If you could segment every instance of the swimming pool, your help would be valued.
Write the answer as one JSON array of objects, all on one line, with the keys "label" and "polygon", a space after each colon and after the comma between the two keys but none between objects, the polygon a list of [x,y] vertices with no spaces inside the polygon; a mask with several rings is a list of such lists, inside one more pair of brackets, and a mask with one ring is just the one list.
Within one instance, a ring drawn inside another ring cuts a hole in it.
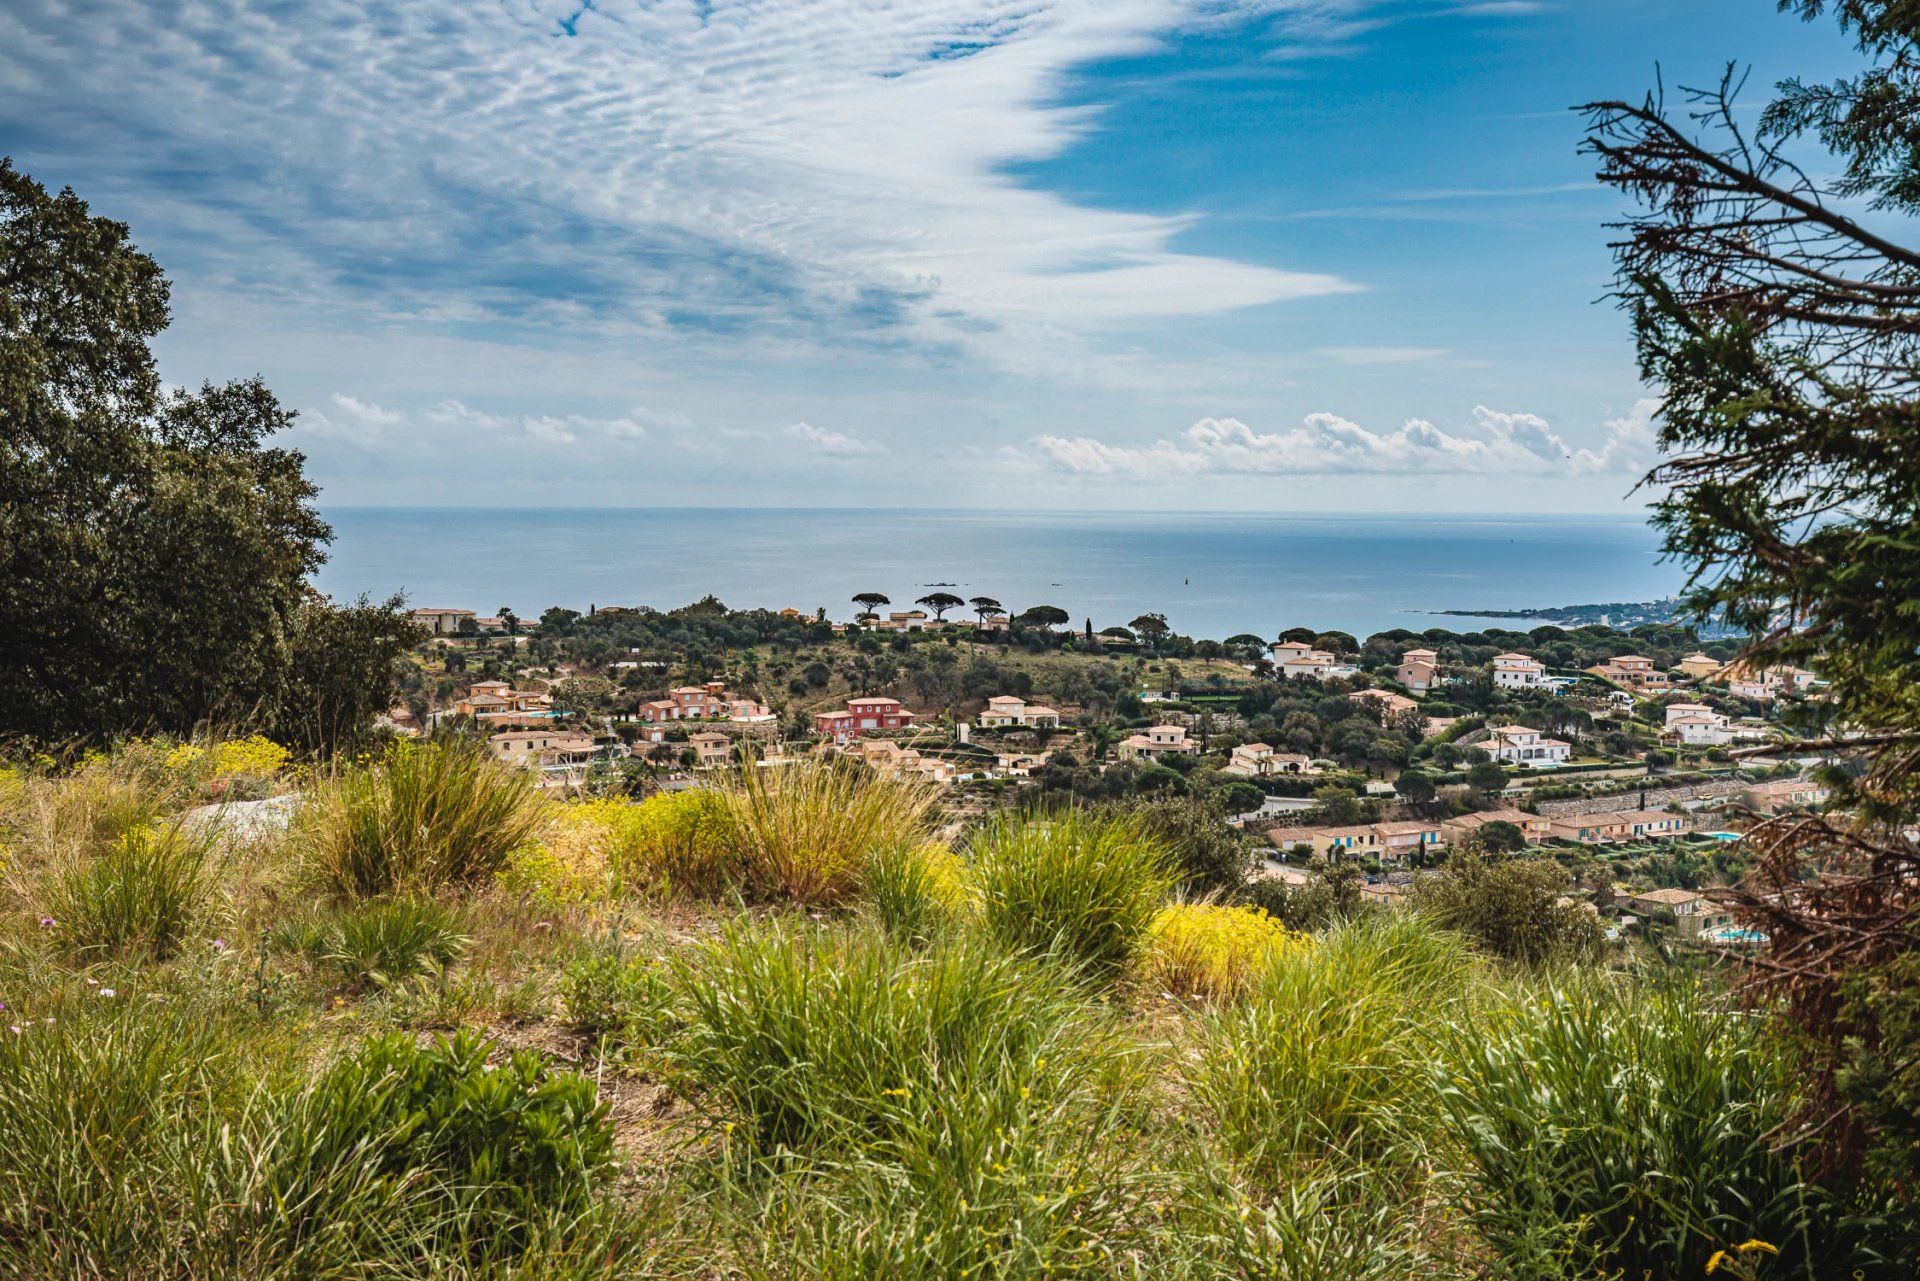
[{"label": "swimming pool", "polygon": [[1763,945],[1769,941],[1768,937],[1764,932],[1737,926],[1725,926],[1706,931],[1702,936],[1706,941],[1727,945],[1737,945],[1756,946]]},{"label": "swimming pool", "polygon": [[1721,831],[1710,831],[1696,834],[1719,841],[1726,842],[1736,841],[1742,839],[1742,834],[1738,833]]}]

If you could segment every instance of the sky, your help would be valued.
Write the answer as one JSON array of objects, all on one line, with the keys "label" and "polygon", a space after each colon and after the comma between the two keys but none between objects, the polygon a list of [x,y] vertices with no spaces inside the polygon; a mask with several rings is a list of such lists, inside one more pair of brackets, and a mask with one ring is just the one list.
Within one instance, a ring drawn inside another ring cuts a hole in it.
[{"label": "sky", "polygon": [[1748,68],[1754,109],[1779,78],[1845,75],[1859,59],[1831,22],[1804,24],[1764,0],[413,0],[403,4],[318,0],[10,0],[0,8],[0,150],[48,186],[71,185],[157,257],[173,279],[174,323],[157,343],[163,376],[184,386],[259,373],[301,417],[284,442],[304,450],[326,506],[808,506],[1419,512],[1632,512],[1647,501],[1634,484],[1654,460],[1658,390],[1639,381],[1626,319],[1609,303],[1608,222],[1626,211],[1578,153],[1581,102],[1716,80],[1729,60]]}]

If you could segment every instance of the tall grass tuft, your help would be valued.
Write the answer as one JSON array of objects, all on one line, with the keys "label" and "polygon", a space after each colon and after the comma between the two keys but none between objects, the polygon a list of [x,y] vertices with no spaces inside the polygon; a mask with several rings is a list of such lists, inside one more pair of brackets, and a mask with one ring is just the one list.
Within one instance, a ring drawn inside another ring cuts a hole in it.
[{"label": "tall grass tuft", "polygon": [[1067,971],[1049,962],[1017,957],[966,931],[917,948],[869,929],[753,928],[737,925],[674,974],[686,1026],[671,1042],[664,1061],[705,1122],[755,1167],[775,1173],[794,1237],[779,1236],[774,1271],[799,1275],[953,1276],[1105,1274],[1147,1217],[1135,1178],[1125,1165],[1149,1066]]},{"label": "tall grass tuft", "polygon": [[63,951],[77,960],[163,960],[173,955],[204,909],[211,891],[211,859],[215,834],[207,828],[188,829],[176,823],[148,824],[128,829],[96,851],[71,853],[47,872],[42,900],[44,917]]},{"label": "tall grass tuft", "polygon": [[1251,981],[1243,1000],[1210,1011],[1196,1027],[1196,1054],[1187,1068],[1187,1084],[1225,1151],[1264,1185],[1278,1185],[1301,1161],[1312,1165],[1332,1156],[1390,1166],[1393,1153],[1423,1144],[1437,1126],[1437,1109],[1427,1068],[1437,1051],[1439,1034],[1460,1012],[1458,998],[1471,963],[1463,943],[1408,915],[1398,914],[1343,925],[1316,938],[1312,946],[1278,949]]},{"label": "tall grass tuft", "polygon": [[847,901],[858,892],[870,857],[876,852],[924,841],[926,822],[936,797],[929,787],[884,779],[851,761],[827,764],[809,763],[746,770],[729,785],[734,841],[743,864],[745,888],[756,898],[827,906]]},{"label": "tall grass tuft", "polygon": [[1515,1275],[1704,1276],[1718,1250],[1747,1267],[1746,1254],[1765,1255],[1765,1276],[1849,1275],[1853,1266],[1837,1209],[1813,1189],[1780,1139],[1790,1107],[1789,1065],[1761,1021],[1683,984],[1628,984],[1600,976],[1568,975],[1543,990],[1528,988],[1472,1035],[1457,1037],[1440,1097],[1454,1134],[1468,1155],[1468,1203],[1471,1221]]},{"label": "tall grass tuft", "polygon": [[1108,975],[1124,970],[1132,961],[1178,879],[1178,871],[1165,848],[1148,836],[1138,816],[1068,809],[1057,814],[1003,816],[990,821],[974,835],[970,848],[972,879],[979,895],[982,924],[991,935],[1012,948],[1030,951],[1055,951],[1093,974]]},{"label": "tall grass tuft", "polygon": [[530,773],[495,762],[477,740],[449,737],[426,741],[398,743],[377,765],[349,767],[317,786],[296,818],[295,838],[314,867],[342,896],[363,897],[403,893],[431,894],[448,886],[476,883],[499,873],[515,850],[538,837],[549,816],[547,804],[538,794]]},{"label": "tall grass tuft", "polygon": [[869,857],[864,876],[865,894],[871,911],[892,937],[909,941],[925,941],[968,918],[975,901],[965,861],[948,848],[935,842],[875,850]]}]

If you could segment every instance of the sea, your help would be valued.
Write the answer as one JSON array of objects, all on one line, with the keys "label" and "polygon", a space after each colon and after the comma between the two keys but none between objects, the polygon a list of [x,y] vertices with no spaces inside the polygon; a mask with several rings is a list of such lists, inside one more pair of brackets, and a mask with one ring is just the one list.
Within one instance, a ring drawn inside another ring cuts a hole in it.
[{"label": "sea", "polygon": [[1498,620],[1434,612],[1660,600],[1681,588],[1683,568],[1661,557],[1657,532],[1634,516],[1153,513],[725,508],[333,508],[323,511],[336,535],[316,585],[336,599],[403,593],[411,606],[470,608],[487,615],[506,605],[528,619],[555,605],[583,611],[602,605],[674,607],[712,595],[734,608],[824,608],[831,619],[851,618],[853,594],[877,590],[901,608],[934,590],[994,598],[1013,611],[1052,604],[1098,629],[1157,611],[1183,634],[1220,639],[1243,632],[1269,637],[1293,625],[1365,635],[1395,628],[1469,630]]}]

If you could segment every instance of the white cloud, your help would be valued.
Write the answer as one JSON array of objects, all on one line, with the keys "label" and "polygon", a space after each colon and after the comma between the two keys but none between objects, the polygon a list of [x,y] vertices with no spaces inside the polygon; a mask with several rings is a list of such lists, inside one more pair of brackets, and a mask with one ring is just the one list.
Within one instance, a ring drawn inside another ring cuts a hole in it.
[{"label": "white cloud", "polygon": [[836,455],[862,454],[872,452],[873,447],[862,439],[841,431],[819,428],[805,422],[797,422],[784,429],[784,435],[802,442],[821,453]]},{"label": "white cloud", "polygon": [[862,324],[909,331],[926,345],[983,348],[1013,359],[1033,342],[1151,318],[1203,315],[1356,288],[1332,274],[1279,269],[1174,249],[1190,218],[1085,207],[1009,179],[1007,165],[1056,155],[1093,125],[1093,113],[1057,104],[1067,74],[1089,61],[1145,51],[1175,32],[1271,14],[1295,20],[1305,37],[1369,6],[1369,0],[752,0],[608,0],[584,7],[575,0],[422,0],[374,9],[354,0],[312,0],[263,11],[243,0],[149,7],[103,0],[19,0],[0,11],[0,119],[78,122],[105,183],[153,174],[140,206],[242,290],[359,288],[363,305],[396,318],[735,332],[743,324],[796,328],[805,342],[857,337]]},{"label": "white cloud", "polygon": [[1474,409],[1474,432],[1452,433],[1415,418],[1393,431],[1377,432],[1330,413],[1309,414],[1299,427],[1261,434],[1237,419],[1205,418],[1193,424],[1176,440],[1160,439],[1141,446],[1115,445],[1089,437],[1036,436],[1032,455],[1059,471],[1081,476],[1143,480],[1190,478],[1205,475],[1502,474],[1540,476],[1643,472],[1653,461],[1655,444],[1651,421],[1657,402],[1642,400],[1627,417],[1608,422],[1599,449],[1576,448],[1538,415],[1494,411],[1483,406]]}]

